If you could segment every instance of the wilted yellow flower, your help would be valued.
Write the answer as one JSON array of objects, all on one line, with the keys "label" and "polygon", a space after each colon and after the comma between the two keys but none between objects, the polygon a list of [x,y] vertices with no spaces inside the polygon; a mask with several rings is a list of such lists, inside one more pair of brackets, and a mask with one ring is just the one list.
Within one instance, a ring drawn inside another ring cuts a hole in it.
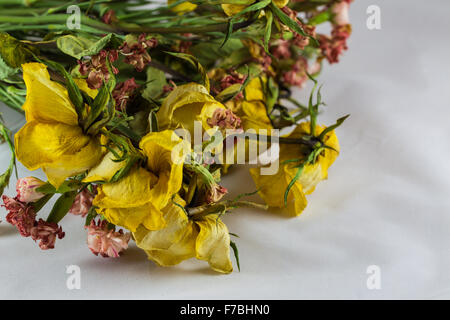
[{"label": "wilted yellow flower", "polygon": [[[161,209],[165,207],[173,194],[180,190],[182,183],[182,175],[184,155],[182,149],[177,152],[172,152],[176,146],[185,143],[170,130],[150,133],[143,138],[140,143],[140,148],[147,158],[145,166],[134,166],[125,177],[116,182],[111,182],[99,185],[98,194],[93,201],[93,205],[99,207],[98,212],[105,216],[109,222],[134,231],[141,225],[150,230],[157,230],[163,228],[166,224]],[[84,182],[91,182],[101,180],[108,181],[120,169],[120,165],[111,163],[114,158],[111,154],[107,154],[99,165],[90,172]]]},{"label": "wilted yellow flower", "polygon": [[[102,155],[99,135],[91,136],[84,133],[78,123],[78,116],[74,107],[69,98],[67,90],[60,84],[51,80],[46,66],[40,63],[27,63],[22,65],[24,82],[27,88],[26,102],[23,106],[26,116],[27,123],[15,136],[15,145],[17,158],[30,170],[43,169],[49,180],[55,187],[59,187],[66,178],[84,172],[97,164],[100,160]],[[96,91],[88,90],[88,94],[95,96]],[[83,86],[82,81],[78,81],[79,86]]]},{"label": "wilted yellow flower", "polygon": [[[197,7],[197,5],[190,2],[186,1],[175,6],[170,9],[171,11],[182,14],[183,13],[194,11]],[[168,0],[168,4],[170,5],[178,1],[179,0]]]},{"label": "wilted yellow flower", "polygon": [[184,85],[178,86],[166,97],[160,109],[157,114],[158,124],[161,129],[170,129],[183,128],[189,131],[193,137],[194,129],[194,121],[201,121],[203,129],[208,131],[211,127],[208,123],[208,119],[211,118],[215,110],[218,108],[226,109],[223,105],[212,97],[204,86],[196,83],[190,83]]},{"label": "wilted yellow flower", "polygon": [[166,228],[155,231],[149,231],[145,227],[141,226],[133,233],[137,246],[145,251],[150,259],[162,266],[170,266],[175,265],[187,259],[195,257],[198,259],[207,261],[213,270],[224,273],[230,273],[233,269],[230,257],[230,238],[228,230],[225,224],[219,219],[217,214],[212,214],[199,217],[188,218],[186,214],[180,206],[184,206],[186,202],[177,195],[163,210],[163,216],[167,223]]},{"label": "wilted yellow flower", "polygon": [[237,113],[241,118],[243,124],[244,130],[250,129],[251,128],[257,131],[260,129],[265,129],[269,130],[273,128],[271,122],[267,113],[266,102],[266,98],[264,92],[263,87],[267,82],[267,77],[256,77],[249,82],[245,89],[244,94],[244,99],[241,106],[240,112]]},{"label": "wilted yellow flower", "polygon": [[[246,4],[221,4],[222,8],[226,14],[226,15],[231,16],[236,15],[247,7],[254,3],[255,3],[256,0],[248,0]],[[281,8],[287,5],[289,1],[290,0],[273,0],[274,4],[278,7]]]},{"label": "wilted yellow flower", "polygon": [[[245,132],[250,133],[252,129],[254,133],[261,133],[260,130],[264,129],[263,135],[269,135],[271,134],[270,130],[273,129],[270,119],[267,113],[266,104],[266,99],[263,88],[267,82],[267,77],[256,77],[249,81],[249,82],[244,90],[244,97],[241,101],[233,102],[232,109],[241,120],[242,126]],[[236,163],[240,153],[245,152],[245,155],[240,155],[241,159],[245,158],[247,162],[256,160],[255,157],[259,153],[250,152],[250,150],[259,151],[258,144],[258,140],[246,139],[245,144],[245,148],[238,148],[238,144],[234,149],[226,149],[225,159],[234,159],[234,163]],[[230,165],[225,163],[223,170],[226,174]]]},{"label": "wilted yellow flower", "polygon": [[[284,197],[286,190],[289,184],[296,175],[298,168],[294,167],[300,162],[294,162],[283,164],[284,161],[288,160],[305,158],[303,145],[285,144],[280,144],[280,166],[278,172],[274,175],[260,175],[260,168],[251,168],[250,172],[260,195],[267,204],[272,207],[285,207]],[[317,158],[315,163],[305,165],[300,176],[293,185],[291,189],[287,200],[289,211],[294,215],[299,215],[303,211],[307,204],[306,195],[312,193],[319,182],[327,178],[328,173],[328,169],[335,160],[339,151],[339,145],[337,137],[334,130],[325,135],[323,140],[324,144],[334,149],[324,149]],[[300,123],[294,131],[285,137],[292,138],[300,138],[310,133],[310,126],[309,122]],[[316,130],[315,135],[318,136],[326,128],[322,126],[316,126]]]}]

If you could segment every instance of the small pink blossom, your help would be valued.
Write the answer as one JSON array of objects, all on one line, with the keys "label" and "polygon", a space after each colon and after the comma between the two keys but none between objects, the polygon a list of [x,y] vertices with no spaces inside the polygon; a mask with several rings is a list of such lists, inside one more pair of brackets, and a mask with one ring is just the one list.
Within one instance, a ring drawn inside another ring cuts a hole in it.
[{"label": "small pink blossom", "polygon": [[297,12],[293,10],[286,6],[281,9],[281,10],[299,25],[303,30],[307,36],[302,35],[295,32],[294,35],[293,44],[303,50],[308,44],[309,44],[310,40],[308,36],[313,37],[317,36],[316,35],[315,30],[315,26],[307,25],[302,23],[297,17]]},{"label": "small pink blossom", "polygon": [[336,25],[345,25],[350,23],[349,18],[349,3],[346,1],[336,2],[331,8],[331,12],[334,14],[332,22]]},{"label": "small pink blossom", "polygon": [[295,64],[293,65],[291,70],[288,71],[283,74],[283,79],[284,83],[285,83],[292,86],[297,86],[303,88],[305,85],[308,79],[308,77],[306,73],[307,67],[307,62],[305,58],[300,58],[302,59],[297,60]]},{"label": "small pink blossom", "polygon": [[72,214],[76,215],[80,215],[83,217],[85,217],[89,211],[92,206],[93,198],[94,200],[96,193],[97,195],[96,187],[94,187],[93,192],[90,191],[86,188],[84,189],[77,195],[73,204],[69,211]]},{"label": "small pink blossom", "polygon": [[31,235],[31,231],[35,224],[36,214],[32,206],[19,201],[15,198],[10,198],[3,194],[2,199],[5,205],[1,205],[9,212],[6,217],[6,221],[12,225],[16,227],[19,232],[23,237],[27,237]]},{"label": "small pink blossom", "polygon": [[55,223],[44,222],[41,218],[37,223],[36,218],[36,214],[32,205],[18,201],[17,198],[10,198],[4,195],[2,198],[5,205],[3,205],[9,212],[6,217],[7,222],[15,226],[23,237],[27,237],[31,236],[33,240],[38,241],[39,239],[39,246],[42,250],[53,249],[55,244],[56,238],[62,239],[65,234],[59,226]]},{"label": "small pink blossom", "polygon": [[312,75],[316,74],[321,71],[321,65],[317,60],[312,63],[313,64],[308,65],[308,73]]},{"label": "small pink blossom", "polygon": [[287,59],[291,57],[290,44],[289,40],[279,39],[274,43],[274,47],[272,49],[272,55],[278,59]]},{"label": "small pink blossom", "polygon": [[117,22],[118,20],[115,14],[115,11],[111,9],[110,8],[102,17],[102,21],[106,24],[111,24]]},{"label": "small pink blossom", "polygon": [[331,37],[324,35],[320,35],[319,38],[320,48],[323,56],[327,59],[330,64],[339,62],[339,58],[342,52],[348,49],[347,44],[347,40],[350,36],[351,32],[351,24],[336,26],[332,29]]},{"label": "small pink blossom", "polygon": [[211,127],[217,126],[221,129],[238,129],[242,128],[241,119],[237,116],[230,110],[229,109],[217,108],[214,112],[211,118],[208,119],[207,122]]},{"label": "small pink blossom", "polygon": [[110,257],[115,258],[119,257],[122,252],[128,248],[128,243],[130,239],[131,235],[130,233],[124,233],[122,229],[117,232],[113,229],[108,229],[108,222],[105,220],[96,222],[92,220],[88,228],[87,243],[90,250],[96,255],[100,255],[104,257]]},{"label": "small pink blossom", "polygon": [[16,184],[17,200],[25,203],[34,202],[40,199],[46,195],[35,190],[46,183],[34,177],[25,177],[27,178],[22,178],[18,180]]},{"label": "small pink blossom", "polygon": [[[217,94],[229,87],[235,84],[243,84],[248,76],[244,75],[243,75],[239,73],[234,70],[229,70],[229,73],[225,75],[222,79],[220,79],[220,89],[214,88],[214,90]],[[240,93],[236,95],[235,99],[239,100],[243,98],[243,94],[241,91]]]},{"label": "small pink blossom", "polygon": [[116,85],[116,86],[112,93],[114,99],[116,104],[116,109],[120,110],[124,110],[129,100],[132,96],[136,89],[140,86],[136,83],[134,78],[132,78],[127,80]]},{"label": "small pink blossom", "polygon": [[[98,89],[102,86],[103,82],[107,82],[110,77],[107,60],[111,63],[118,59],[118,54],[117,50],[102,50],[96,55],[92,56],[90,60],[78,61],[80,74],[87,77],[87,83],[89,88],[94,89]],[[113,66],[111,66],[112,71],[115,75],[120,71]]]},{"label": "small pink blossom", "polygon": [[135,67],[136,71],[140,72],[143,71],[146,65],[151,62],[151,58],[147,50],[156,47],[158,43],[157,39],[153,38],[147,39],[146,34],[142,33],[138,38],[136,42],[131,44],[124,42],[119,49],[120,53],[125,56],[124,62],[131,65]]},{"label": "small pink blossom", "polygon": [[169,80],[169,83],[163,86],[163,93],[167,93],[172,91],[178,86],[172,81],[174,80]]},{"label": "small pink blossom", "polygon": [[60,239],[64,238],[65,234],[62,229],[57,223],[51,222],[47,222],[42,219],[40,219],[31,230],[31,236],[34,241],[40,241],[39,246],[42,250],[53,249],[55,244],[56,238]]},{"label": "small pink blossom", "polygon": [[216,184],[209,189],[207,194],[206,199],[207,203],[214,203],[220,201],[228,192],[228,190],[224,187],[218,184]]}]

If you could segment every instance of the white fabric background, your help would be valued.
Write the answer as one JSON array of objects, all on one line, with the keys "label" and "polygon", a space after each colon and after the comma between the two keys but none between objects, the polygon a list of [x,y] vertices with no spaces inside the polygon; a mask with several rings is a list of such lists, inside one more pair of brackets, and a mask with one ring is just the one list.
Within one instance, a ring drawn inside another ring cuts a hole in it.
[{"label": "white fabric background", "polygon": [[[301,217],[289,219],[274,213],[240,209],[224,219],[231,231],[240,235],[236,242],[240,250],[242,271],[227,275],[219,275],[209,270],[205,262],[191,260],[171,268],[161,268],[146,259],[145,254],[133,245],[122,258],[114,260],[96,257],[87,249],[81,217],[69,216],[61,222],[67,236],[56,244],[56,249],[42,252],[32,240],[21,238],[12,226],[3,221],[0,226],[0,299],[19,298],[55,298],[70,299],[115,298],[158,299],[250,299],[359,298],[450,298],[449,254],[450,234],[450,150],[448,121],[450,116],[449,59],[450,4],[448,0],[421,1],[415,0],[356,0],[351,9],[354,32],[350,41],[350,48],[339,65],[327,66],[319,79],[324,84],[323,93],[327,106],[320,123],[330,124],[339,116],[351,113],[351,118],[337,131],[343,152],[329,171],[329,180],[321,183],[309,200],[309,205]],[[224,181],[235,195],[255,188],[246,169],[236,169]],[[382,30],[371,31],[366,28],[366,7],[374,3],[381,7]],[[82,273],[82,290],[67,290],[66,285],[66,265],[80,265]],[[381,267],[381,290],[368,290],[366,269],[370,264]],[[6,167],[9,156],[5,145],[0,145],[0,164]],[[19,164],[19,176],[31,175]],[[2,207],[0,215],[4,221],[5,211]],[[6,194],[14,195],[13,187]],[[42,173],[32,173],[42,178]]]}]

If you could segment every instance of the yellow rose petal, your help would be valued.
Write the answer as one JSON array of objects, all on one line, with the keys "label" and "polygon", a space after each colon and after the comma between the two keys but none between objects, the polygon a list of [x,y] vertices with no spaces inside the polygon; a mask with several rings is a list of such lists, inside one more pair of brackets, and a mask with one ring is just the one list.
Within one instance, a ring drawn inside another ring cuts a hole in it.
[{"label": "yellow rose petal", "polygon": [[228,229],[224,223],[215,215],[208,215],[203,218],[195,222],[200,228],[196,243],[196,255],[198,259],[207,261],[213,270],[224,273],[229,273],[233,271],[232,264],[230,258],[230,238]]},{"label": "yellow rose petal", "polygon": [[[191,221],[189,221],[183,210],[172,202],[163,209],[164,214],[163,216],[167,223],[167,227],[163,229],[155,231],[150,231],[144,227],[140,227],[133,233],[137,246],[145,251],[150,259],[162,266],[169,266],[177,264],[189,258],[195,257],[195,243],[198,232],[198,227]],[[174,200],[177,204],[184,206],[185,202],[177,195]]]},{"label": "yellow rose petal", "polygon": [[70,125],[78,125],[78,116],[68,96],[67,90],[60,84],[51,80],[46,65],[39,63],[27,63],[22,65],[23,71],[23,78],[27,88],[26,102],[23,106],[26,116],[27,122],[35,120],[42,122],[58,122]]},{"label": "yellow rose petal", "polygon": [[51,183],[57,186],[68,177],[86,171],[97,163],[101,157],[101,148],[98,141],[83,134],[81,130],[78,126],[72,126],[60,123],[41,123],[34,121],[30,121],[15,135],[16,154],[18,160],[30,170],[34,170],[43,167]]}]

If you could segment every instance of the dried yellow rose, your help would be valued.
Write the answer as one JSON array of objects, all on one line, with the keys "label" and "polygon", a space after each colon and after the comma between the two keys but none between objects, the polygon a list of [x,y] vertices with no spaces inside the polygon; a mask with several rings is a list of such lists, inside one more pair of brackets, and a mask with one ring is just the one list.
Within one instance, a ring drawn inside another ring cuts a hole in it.
[{"label": "dried yellow rose", "polygon": [[[157,230],[163,228],[166,224],[161,209],[165,207],[173,194],[177,193],[181,187],[184,155],[185,149],[181,148],[176,152],[171,152],[176,148],[185,143],[170,130],[159,132],[149,133],[140,141],[140,148],[147,160],[144,166],[134,166],[125,177],[116,182],[109,182],[99,185],[98,194],[93,201],[93,205],[98,207],[98,212],[106,217],[109,222],[134,231],[141,225],[150,230]],[[113,157],[109,154],[105,156],[101,164],[89,172],[85,182],[91,182],[101,180],[108,180],[120,169],[120,165],[111,165]]]},{"label": "dried yellow rose", "polygon": [[[300,176],[293,185],[287,198],[288,208],[291,214],[298,215],[305,209],[307,202],[305,195],[312,193],[319,182],[327,178],[328,174],[328,169],[335,160],[339,151],[339,145],[337,137],[334,130],[327,133],[323,139],[324,144],[332,148],[323,150],[314,163],[305,165]],[[251,168],[250,173],[257,187],[259,194],[269,207],[277,207],[281,208],[285,206],[284,198],[286,190],[289,184],[296,175],[298,168],[294,167],[300,163],[296,162],[282,164],[287,160],[306,158],[303,154],[301,145],[287,144],[280,144],[280,166],[278,172],[274,175],[261,175],[260,168]],[[290,138],[298,138],[310,134],[310,126],[309,122],[305,122],[298,125],[294,131],[285,137]],[[318,136],[326,128],[322,126],[316,126],[316,130],[315,135]]]},{"label": "dried yellow rose", "polygon": [[233,269],[230,257],[230,238],[228,230],[225,224],[219,219],[217,214],[212,214],[198,217],[188,218],[185,212],[180,206],[184,206],[186,202],[177,195],[163,210],[163,216],[168,225],[164,229],[153,231],[147,230],[144,226],[139,227],[137,231],[133,233],[137,246],[144,250],[150,259],[162,266],[170,266],[178,264],[184,260],[195,257],[198,259],[207,261],[212,269],[218,272],[225,273],[230,273]]},{"label": "dried yellow rose", "polygon": [[[15,136],[16,155],[19,161],[30,170],[42,168],[51,184],[58,188],[66,178],[79,174],[95,166],[101,160],[102,152],[99,135],[93,136],[84,133],[78,123],[78,116],[74,107],[69,98],[67,90],[60,84],[51,80],[46,66],[41,63],[27,63],[22,65],[24,82],[27,88],[26,102],[23,106],[27,122]],[[86,90],[93,98],[96,94],[96,90]],[[84,81],[78,80],[78,86],[86,88]]]},{"label": "dried yellow rose", "polygon": [[194,121],[200,121],[204,130],[210,129],[212,127],[207,123],[217,108],[225,109],[224,105],[212,98],[205,86],[195,83],[190,83],[184,85],[178,86],[167,96],[157,114],[158,124],[161,129],[170,129],[183,128],[190,132],[190,133],[193,138],[194,130]]}]

